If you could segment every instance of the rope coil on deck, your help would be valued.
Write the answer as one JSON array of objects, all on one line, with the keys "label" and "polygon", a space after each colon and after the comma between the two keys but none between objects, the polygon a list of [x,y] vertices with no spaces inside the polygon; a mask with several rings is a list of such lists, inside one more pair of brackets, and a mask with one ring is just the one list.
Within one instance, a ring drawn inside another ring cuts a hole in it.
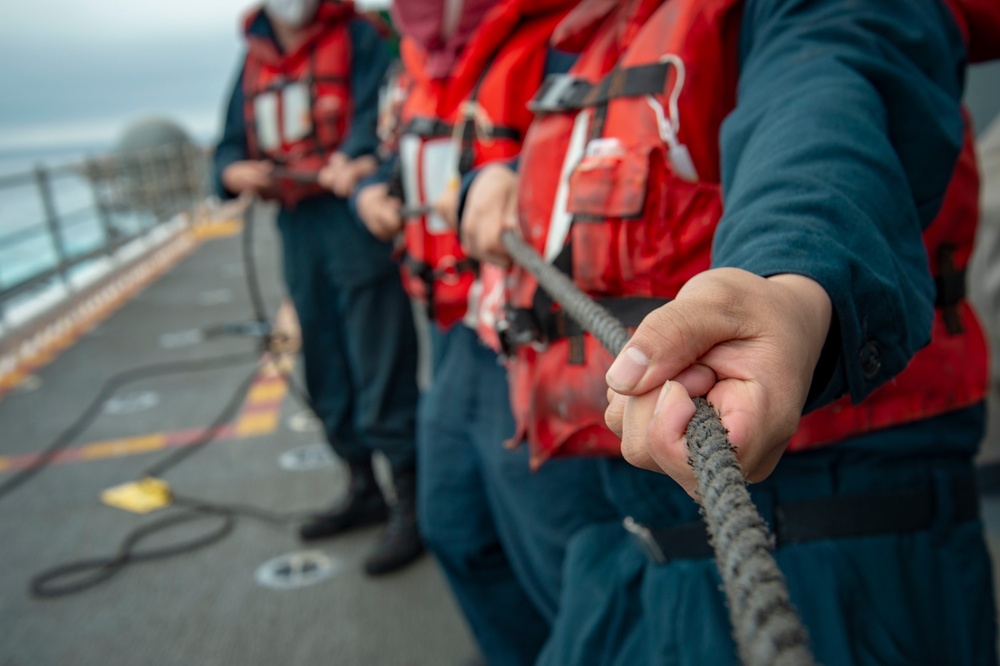
[{"label": "rope coil on deck", "polygon": [[[785,580],[772,554],[774,540],[752,501],[733,447],[717,413],[704,398],[695,398],[696,412],[685,433],[701,499],[701,508],[722,580],[741,660],[747,666],[796,666],[814,664],[808,648],[808,635],[790,599]],[[513,260],[534,276],[543,290],[614,356],[621,352],[630,337],[629,331],[604,308],[579,289],[570,278],[549,263],[512,231],[505,231],[501,240]]]}]

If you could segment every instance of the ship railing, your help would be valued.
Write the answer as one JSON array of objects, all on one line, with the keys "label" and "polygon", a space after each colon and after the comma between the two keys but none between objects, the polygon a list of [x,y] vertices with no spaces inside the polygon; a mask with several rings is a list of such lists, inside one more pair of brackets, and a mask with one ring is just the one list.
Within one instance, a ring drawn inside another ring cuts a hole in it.
[{"label": "ship railing", "polygon": [[0,221],[6,222],[0,230],[0,335],[14,324],[11,313],[38,293],[57,286],[72,295],[85,268],[103,258],[114,263],[120,248],[180,218],[193,220],[208,197],[208,153],[203,147],[177,144],[107,155],[51,167],[40,165],[30,170],[0,176]]}]

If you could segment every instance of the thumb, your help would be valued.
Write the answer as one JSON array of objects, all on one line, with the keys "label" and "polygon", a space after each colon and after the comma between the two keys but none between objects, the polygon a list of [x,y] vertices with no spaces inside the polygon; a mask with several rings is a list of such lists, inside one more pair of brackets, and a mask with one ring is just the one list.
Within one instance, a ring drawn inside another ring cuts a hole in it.
[{"label": "thumb", "polygon": [[606,375],[607,384],[616,392],[625,395],[642,395],[675,378],[716,345],[739,337],[738,321],[722,307],[714,305],[710,299],[698,298],[693,295],[686,297],[683,289],[677,299],[655,310],[646,316],[628,343],[619,354]]}]

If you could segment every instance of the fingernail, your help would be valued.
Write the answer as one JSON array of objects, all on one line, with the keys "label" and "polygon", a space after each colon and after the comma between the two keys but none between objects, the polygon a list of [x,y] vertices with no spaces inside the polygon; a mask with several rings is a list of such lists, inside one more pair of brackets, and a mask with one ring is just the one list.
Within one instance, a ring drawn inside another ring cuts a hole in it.
[{"label": "fingernail", "polygon": [[606,375],[606,381],[614,390],[625,391],[633,389],[645,373],[649,363],[648,357],[637,347],[632,346],[625,349],[615,360]]},{"label": "fingernail", "polygon": [[659,393],[656,405],[655,406],[653,416],[657,416],[660,411],[661,407],[665,400],[665,398],[670,389],[670,382],[668,381],[664,383],[664,384]]}]

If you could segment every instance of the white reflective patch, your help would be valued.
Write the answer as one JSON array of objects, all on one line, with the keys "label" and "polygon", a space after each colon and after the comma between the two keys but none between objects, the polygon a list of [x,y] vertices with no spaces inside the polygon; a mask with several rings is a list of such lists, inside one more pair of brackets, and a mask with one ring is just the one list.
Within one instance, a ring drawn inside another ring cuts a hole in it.
[{"label": "white reflective patch", "polygon": [[291,416],[288,420],[288,427],[292,430],[298,432],[315,432],[321,430],[321,423],[317,417],[309,410],[303,410]]},{"label": "white reflective patch", "polygon": [[266,562],[255,571],[255,579],[259,585],[276,590],[289,590],[310,586],[320,582],[339,572],[341,568],[340,562],[320,551],[313,550],[290,553],[280,556]]},{"label": "white reflective patch", "polygon": [[195,345],[203,341],[204,335],[201,329],[189,329],[165,333],[160,336],[159,341],[160,348],[171,349]]},{"label": "white reflective patch", "polygon": [[409,207],[416,207],[421,206],[425,203],[417,180],[419,156],[422,142],[421,138],[411,134],[405,134],[400,137],[399,147],[405,204]]},{"label": "white reflective patch", "polygon": [[299,447],[285,452],[279,457],[279,464],[281,468],[290,471],[303,471],[334,466],[335,459],[329,445],[325,443],[317,443]]},{"label": "white reflective patch", "polygon": [[572,173],[584,153],[590,117],[590,112],[583,111],[577,114],[562,168],[558,187],[552,211],[544,256],[545,260],[551,263],[559,254],[563,248],[570,229],[572,217],[567,209],[568,199],[569,180]]},{"label": "white reflective patch", "polygon": [[264,151],[272,151],[280,147],[280,137],[278,127],[278,98],[275,92],[266,92],[254,98],[254,114],[256,129],[257,141],[260,149]]},{"label": "white reflective patch", "polygon": [[224,288],[201,292],[196,299],[199,305],[204,306],[211,306],[225,304],[232,302],[233,298],[232,291]]},{"label": "white reflective patch", "polygon": [[[458,178],[457,167],[458,153],[455,142],[448,138],[442,138],[424,142],[422,158],[422,185],[427,203],[433,203],[446,192],[454,180]],[[430,233],[440,234],[451,232],[451,228],[443,218],[436,214],[430,214],[427,218],[427,228]]]},{"label": "white reflective patch", "polygon": [[158,405],[160,401],[157,393],[149,391],[133,391],[120,394],[111,398],[104,403],[103,409],[104,413],[112,415],[126,415],[133,414],[150,409]]},{"label": "white reflective patch", "polygon": [[312,131],[312,112],[310,103],[309,86],[303,82],[294,82],[282,89],[283,117],[283,135],[286,142],[295,142],[309,135]]},{"label": "white reflective patch", "polygon": [[[457,170],[458,153],[454,142],[449,138],[440,138],[428,140],[412,135],[403,135],[400,140],[400,157],[402,165],[404,196],[406,206],[417,207],[432,203],[444,194],[450,183],[458,177]],[[435,214],[427,215],[427,226],[430,233],[444,233],[452,231],[443,218]]]}]

